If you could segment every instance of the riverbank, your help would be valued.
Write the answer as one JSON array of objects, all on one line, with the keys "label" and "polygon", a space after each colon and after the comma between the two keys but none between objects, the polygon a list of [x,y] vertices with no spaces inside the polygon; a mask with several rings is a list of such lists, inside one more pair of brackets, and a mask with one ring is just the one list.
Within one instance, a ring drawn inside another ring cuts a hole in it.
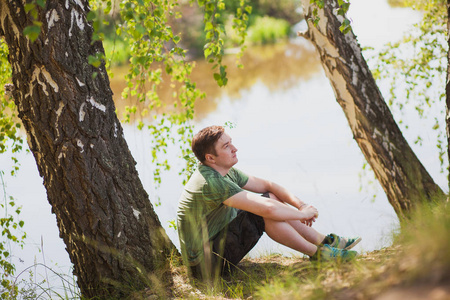
[{"label": "riverbank", "polygon": [[435,268],[423,278],[411,279],[406,264],[397,264],[397,257],[403,252],[401,248],[395,247],[372,252],[361,256],[352,263],[313,265],[307,259],[297,258],[289,258],[278,255],[255,259],[246,259],[238,265],[240,269],[233,277],[222,281],[213,289],[209,290],[205,287],[200,285],[194,286],[189,283],[184,270],[180,267],[175,269],[175,298],[188,299],[375,299],[379,300],[390,299],[450,299],[449,270],[442,267]]},{"label": "riverbank", "polygon": [[[173,260],[172,273],[175,282],[170,298],[177,299],[305,299],[373,299],[379,300],[402,299],[450,299],[450,252],[447,248],[450,244],[450,206],[442,201],[440,204],[423,206],[414,213],[410,220],[404,222],[402,232],[395,237],[392,246],[360,255],[353,262],[313,264],[305,257],[286,257],[278,254],[257,258],[244,259],[238,266],[238,270],[230,277],[223,279],[212,288],[198,283],[192,284],[187,277],[186,270],[178,260]],[[156,299],[160,297],[153,294],[154,290],[148,292],[142,299]]]}]

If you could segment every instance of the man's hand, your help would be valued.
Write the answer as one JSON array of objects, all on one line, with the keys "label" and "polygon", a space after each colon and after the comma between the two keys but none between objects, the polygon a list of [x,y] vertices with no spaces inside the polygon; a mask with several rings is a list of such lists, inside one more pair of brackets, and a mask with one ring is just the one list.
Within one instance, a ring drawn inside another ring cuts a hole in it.
[{"label": "man's hand", "polygon": [[302,206],[300,210],[304,213],[307,214],[307,219],[301,222],[308,226],[311,227],[313,223],[316,219],[318,216],[318,211],[314,206],[308,205],[306,206]]},{"label": "man's hand", "polygon": [[315,223],[316,218],[312,218],[312,219],[304,221],[301,222],[309,227],[311,227],[313,223],[314,221]]}]

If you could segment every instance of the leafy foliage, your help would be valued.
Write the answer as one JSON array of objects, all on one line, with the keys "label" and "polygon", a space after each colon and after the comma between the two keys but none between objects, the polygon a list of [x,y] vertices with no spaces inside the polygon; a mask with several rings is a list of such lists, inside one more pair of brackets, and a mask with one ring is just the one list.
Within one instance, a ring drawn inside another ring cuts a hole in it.
[{"label": "leafy foliage", "polygon": [[[18,207],[14,198],[7,195],[3,175],[6,170],[0,169],[0,175],[2,190],[2,201],[0,204],[0,210],[2,214],[0,217],[0,230],[1,234],[0,243],[0,298],[7,299],[14,297],[17,292],[17,288],[13,283],[13,277],[15,270],[15,266],[11,260],[11,248],[12,244],[17,244],[21,247],[23,247],[26,234],[20,231],[24,224],[19,218],[21,211],[21,207]],[[5,93],[0,93],[0,154],[8,152],[12,152],[13,167],[10,171],[11,175],[15,175],[19,168],[19,160],[13,155],[22,150],[23,140],[19,132],[21,124],[16,114],[16,107],[10,96]],[[11,85],[8,85],[11,79],[11,67],[7,60],[8,52],[8,48],[2,39],[0,39],[0,87],[7,89],[11,89]]]},{"label": "leafy foliage", "polygon": [[[177,134],[183,145],[188,145],[192,134],[192,130],[189,122],[193,117],[195,100],[203,97],[202,93],[196,89],[196,84],[191,81],[189,77],[195,64],[184,61],[185,50],[177,46],[180,40],[180,36],[174,35],[168,22],[170,18],[179,18],[180,16],[175,10],[177,1],[155,1],[151,3],[146,1],[121,1],[120,6],[121,23],[116,26],[116,33],[122,37],[129,46],[131,56],[129,68],[129,72],[126,76],[127,86],[122,94],[122,98],[136,97],[137,101],[144,103],[148,107],[141,112],[142,116],[152,114],[155,121],[147,126],[153,139],[153,146],[151,152],[153,161],[156,165],[154,176],[156,182],[161,183],[161,170],[166,170],[170,168],[168,161],[162,155],[166,150],[169,142],[174,142]],[[171,99],[161,99],[159,84],[165,80],[171,80],[173,90]],[[127,108],[126,122],[131,122],[131,115],[136,114],[136,106]],[[159,108],[171,102],[172,106],[168,113],[158,114]],[[144,123],[140,119],[137,123],[139,129],[144,128]],[[107,5],[105,13],[113,6]],[[187,151],[185,146],[181,151]]]},{"label": "leafy foliage", "polygon": [[[179,0],[159,0],[155,1],[131,0],[120,1],[106,0],[91,0],[92,9],[87,16],[87,20],[91,21],[94,29],[93,40],[103,40],[105,36],[101,30],[110,23],[103,18],[111,14],[119,15],[115,28],[116,35],[130,47],[129,72],[126,76],[127,86],[122,94],[122,98],[135,97],[138,102],[145,103],[147,107],[141,112],[142,116],[151,114],[155,120],[152,124],[146,125],[140,120],[136,120],[139,129],[147,127],[153,138],[152,157],[156,167],[154,171],[155,183],[161,184],[161,170],[168,170],[170,166],[164,155],[170,142],[174,143],[176,139],[181,143],[181,156],[187,160],[187,167],[180,172],[183,173],[192,168],[193,160],[189,147],[192,136],[192,128],[189,122],[193,119],[195,101],[204,97],[204,93],[199,90],[189,77],[196,63],[186,61],[186,50],[180,46],[181,36],[173,33],[171,23],[180,18]],[[204,28],[206,39],[203,55],[216,71],[213,76],[219,86],[227,85],[227,76],[226,67],[223,63],[225,30],[224,21],[229,14],[223,0],[199,0],[198,4],[204,13]],[[249,14],[252,9],[248,4],[249,0],[240,0],[233,18],[232,27],[240,38],[241,51],[238,56],[242,56]],[[42,22],[39,21],[39,10],[45,7],[45,0],[33,0],[25,5],[26,12],[32,21],[32,25],[26,27],[24,33],[32,42],[37,39],[41,31]],[[18,142],[15,151],[20,149],[22,140],[13,132],[19,125],[5,117],[2,128],[10,139]],[[170,80],[172,88],[172,97],[161,98],[160,82]],[[102,52],[88,58],[88,63],[96,67],[105,62],[110,63]],[[124,122],[131,122],[131,116],[136,115],[137,109],[135,105],[127,108]],[[8,106],[15,112],[12,102],[2,101],[2,108]],[[161,107],[165,106],[172,102],[172,108],[166,109],[166,113],[160,114]],[[0,150],[4,149],[4,137],[0,136]],[[3,52],[2,58],[7,57]],[[1,65],[8,67],[7,63]]]},{"label": "leafy foliage", "polygon": [[[351,29],[350,21],[346,16],[346,14],[349,8],[350,4],[350,2],[345,0],[337,0],[337,9],[334,11],[337,15],[342,17],[342,22],[340,27],[340,31],[345,34],[349,32]],[[319,10],[324,8],[324,0],[311,0],[312,8],[313,8],[311,17],[308,19],[315,25],[313,26],[317,26],[320,20],[319,14]]]},{"label": "leafy foliage", "polygon": [[[189,148],[192,132],[190,122],[193,118],[195,101],[204,97],[204,93],[199,90],[189,77],[196,64],[186,60],[186,51],[181,45],[181,35],[173,33],[172,26],[181,16],[181,10],[177,9],[180,4],[178,0],[159,0],[155,1],[131,0],[120,1],[110,0],[94,0],[90,2],[92,9],[87,16],[94,29],[93,40],[102,40],[106,37],[102,30],[106,27],[112,28],[109,21],[114,20],[115,35],[124,45],[128,45],[130,58],[128,75],[126,75],[127,86],[122,94],[123,98],[135,97],[137,102],[144,103],[146,108],[140,112],[142,116],[151,115],[154,119],[154,123],[146,124],[137,117],[136,123],[139,129],[147,128],[153,139],[151,154],[155,164],[154,177],[157,184],[161,183],[161,172],[170,168],[168,161],[164,158],[168,145],[176,140],[181,143],[181,156],[187,160],[187,166],[179,173],[188,173],[194,161]],[[203,50],[205,59],[210,63],[215,71],[213,76],[219,87],[227,84],[227,70],[222,60],[224,53],[225,23],[231,18],[232,28],[238,38],[238,45],[241,49],[237,56],[241,57],[245,48],[244,43],[247,34],[246,30],[252,10],[248,0],[233,1],[215,0],[198,0],[197,3],[204,15],[203,21],[204,25],[205,43]],[[39,20],[39,11],[46,6],[45,0],[31,0],[25,8],[32,24],[24,29],[24,34],[34,41],[39,36],[42,24]],[[106,61],[108,67],[112,62],[102,53],[98,53],[94,56],[90,56],[88,62],[96,68]],[[131,122],[131,116],[136,117],[137,109],[135,104],[127,108],[124,122]],[[172,93],[163,92],[159,83],[171,80]],[[160,114],[163,106],[166,113]],[[172,104],[171,108],[165,107]],[[195,3],[191,0],[190,5]]]},{"label": "leafy foliage", "polygon": [[[0,154],[4,153],[9,150],[14,154],[22,150],[23,140],[19,133],[21,125],[16,115],[16,106],[10,97],[5,95],[5,93],[0,93]],[[0,39],[0,85],[2,88],[10,81],[11,73],[11,67],[7,61],[8,49],[4,41]],[[19,163],[16,157],[13,154],[12,158],[14,165],[11,174],[14,175],[19,168]]]},{"label": "leafy foliage", "polygon": [[38,9],[40,8],[44,8],[46,0],[34,0],[24,5],[24,8],[26,13],[27,13],[31,16],[32,24],[24,28],[23,33],[26,36],[33,42],[36,40],[41,32],[42,22],[38,21]]},{"label": "leafy foliage", "polygon": [[[378,54],[373,72],[376,79],[386,78],[390,80],[390,92],[389,105],[401,112],[408,106],[412,105],[420,118],[427,118],[434,115],[434,123],[431,129],[437,131],[437,139],[436,144],[442,171],[447,147],[445,145],[444,105],[445,97],[445,80],[446,76],[448,44],[446,40],[447,32],[447,6],[444,0],[434,0],[430,1],[406,1],[407,5],[424,12],[423,19],[397,43],[390,43]],[[423,138],[419,135],[414,143],[422,145]],[[438,110],[438,116],[432,112]],[[407,124],[403,127],[408,128]]]},{"label": "leafy foliage", "polygon": [[[199,6],[204,8],[204,19],[206,38],[206,43],[204,47],[204,55],[208,62],[212,63],[214,69],[218,69],[218,72],[214,73],[214,78],[220,87],[227,84],[226,67],[222,63],[222,58],[224,54],[224,37],[226,33],[224,21],[221,17],[226,8],[224,0],[198,0]],[[240,5],[237,9],[233,21],[233,29],[235,29],[241,39],[238,45],[243,46],[245,40],[248,17],[252,10],[251,6],[247,4],[248,0],[240,0]],[[239,56],[241,56],[245,48],[242,46]]]},{"label": "leafy foliage", "polygon": [[[10,196],[7,196],[6,191],[5,184],[3,180],[3,172],[0,170],[0,176],[3,194],[3,201],[0,205],[3,214],[0,218],[0,228],[1,232],[0,247],[0,297],[3,299],[8,299],[14,297],[17,292],[17,288],[14,284],[13,276],[15,271],[15,267],[11,260],[11,244],[17,244],[21,247],[23,247],[26,234],[20,231],[24,224],[24,222],[18,218],[21,212],[21,207],[17,207],[14,198]],[[9,209],[13,209],[14,213],[10,213]]]},{"label": "leafy foliage", "polygon": [[[191,122],[194,116],[194,107],[195,101],[204,97],[204,93],[198,90],[195,83],[189,78],[196,63],[187,61],[186,56],[187,51],[181,47],[181,36],[173,32],[171,24],[182,16],[178,9],[179,3],[175,0],[160,0],[151,2],[139,0],[126,0],[121,2],[96,0],[92,2],[93,11],[88,17],[93,21],[93,25],[96,30],[95,38],[104,39],[100,31],[102,21],[100,17],[110,14],[117,14],[121,17],[115,23],[115,34],[128,45],[130,54],[129,71],[125,78],[128,86],[122,92],[123,99],[133,97],[140,103],[145,103],[145,108],[140,112],[141,117],[137,116],[137,106],[133,105],[126,108],[125,122],[131,123],[134,118],[138,129],[147,129],[152,137],[152,145],[151,154],[155,168],[153,172],[155,182],[158,186],[161,182],[161,172],[170,169],[169,163],[165,157],[169,144],[179,143],[181,156],[186,160],[187,164],[180,173],[190,174],[195,161],[192,157],[190,146],[193,132]],[[204,56],[216,71],[213,76],[220,87],[227,84],[226,66],[221,62],[224,54],[224,41],[225,29],[222,14],[225,9],[225,2],[221,0],[205,1],[199,0],[198,4],[204,11],[204,27],[206,38],[206,43],[204,47]],[[233,28],[241,38],[242,53],[248,19],[248,15],[251,11],[251,7],[247,5],[247,0],[241,0],[233,20]],[[159,84],[165,81],[170,81],[172,92],[163,91]],[[90,64],[100,64],[105,58],[104,56],[90,57]],[[140,118],[150,115],[154,121],[146,125]],[[163,106],[165,112],[161,113]]]}]

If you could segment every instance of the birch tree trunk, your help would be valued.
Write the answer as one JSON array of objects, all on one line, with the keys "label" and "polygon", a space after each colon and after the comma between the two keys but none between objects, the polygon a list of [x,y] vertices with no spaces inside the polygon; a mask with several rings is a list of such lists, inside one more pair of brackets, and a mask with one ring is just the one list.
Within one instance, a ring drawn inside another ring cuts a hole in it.
[{"label": "birch tree trunk", "polygon": [[24,28],[33,24],[24,8],[25,1],[0,0],[0,34],[9,46],[9,61],[12,66],[13,96],[27,134],[29,147],[33,154],[47,191],[48,200],[56,217],[61,237],[65,242],[83,297],[104,299],[121,298],[140,288],[171,282],[168,278],[168,257],[175,249],[160,224],[136,171],[135,162],[124,139],[122,127],[116,115],[108,77],[103,63],[97,68],[88,63],[88,56],[104,52],[101,42],[91,42],[93,29],[86,19],[89,10],[88,1],[84,0],[71,1],[47,0],[43,9],[39,8],[38,21],[42,22],[41,33],[35,42],[30,41],[23,33]]},{"label": "birch tree trunk", "polygon": [[[344,35],[339,29],[344,18],[337,14],[338,5],[336,0],[325,0],[323,9],[318,10],[320,20],[316,27],[309,20],[307,32],[300,34],[312,41],[318,52],[322,65],[334,91],[337,101],[344,111],[354,137],[384,190],[391,204],[399,217],[403,217],[416,203],[432,199],[435,195],[443,195],[442,190],[435,183],[414,153],[403,136],[381,94],[363,56],[359,45],[352,31]],[[312,17],[313,7],[309,0],[302,0],[303,7],[306,21]]]}]

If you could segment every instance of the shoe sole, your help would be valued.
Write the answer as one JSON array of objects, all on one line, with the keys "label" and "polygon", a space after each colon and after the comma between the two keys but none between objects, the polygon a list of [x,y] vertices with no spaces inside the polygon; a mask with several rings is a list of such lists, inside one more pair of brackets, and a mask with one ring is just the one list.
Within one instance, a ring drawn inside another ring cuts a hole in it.
[{"label": "shoe sole", "polygon": [[343,249],[343,250],[347,250],[351,249],[359,243],[362,239],[360,236],[358,239],[357,239],[351,244]]}]

